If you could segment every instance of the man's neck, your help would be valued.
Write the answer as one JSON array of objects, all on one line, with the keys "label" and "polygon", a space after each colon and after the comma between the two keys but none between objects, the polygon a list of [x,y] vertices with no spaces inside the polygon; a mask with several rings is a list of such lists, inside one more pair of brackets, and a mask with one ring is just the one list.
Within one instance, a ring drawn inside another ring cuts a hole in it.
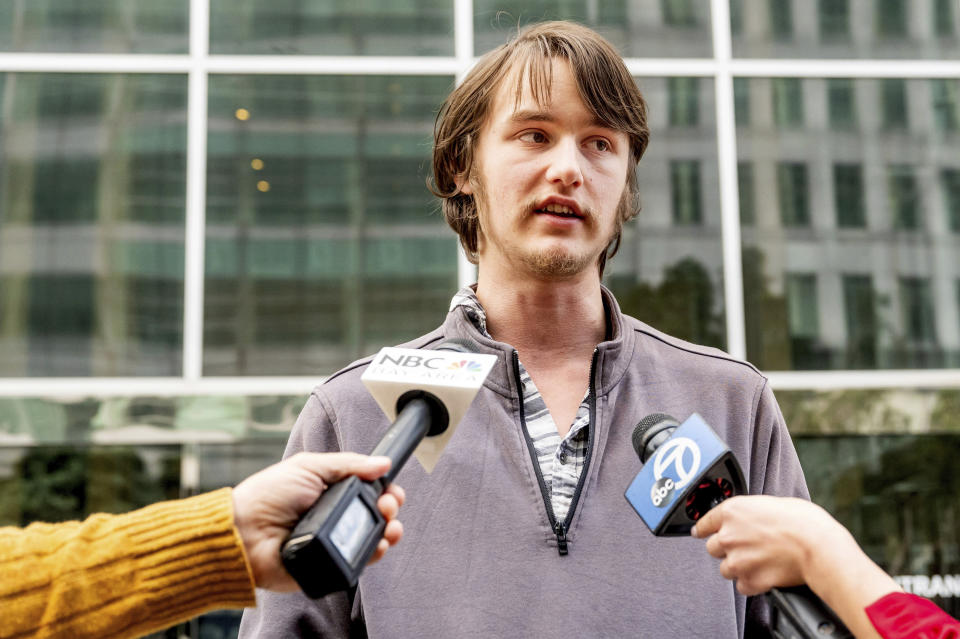
[{"label": "man's neck", "polygon": [[478,273],[477,296],[487,316],[487,329],[494,339],[514,346],[525,360],[535,353],[537,358],[578,357],[591,354],[598,343],[604,340],[606,329],[606,320],[599,279],[595,271],[562,280],[519,278],[486,278],[482,265]]}]

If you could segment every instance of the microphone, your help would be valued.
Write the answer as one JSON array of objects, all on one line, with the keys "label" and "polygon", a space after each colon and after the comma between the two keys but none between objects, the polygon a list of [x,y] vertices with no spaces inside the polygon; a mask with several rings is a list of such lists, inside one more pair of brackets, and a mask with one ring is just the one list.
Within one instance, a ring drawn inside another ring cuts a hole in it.
[{"label": "microphone", "polygon": [[[633,446],[644,466],[624,493],[625,497],[653,534],[659,536],[688,536],[694,524],[704,513],[728,497],[746,492],[742,471],[732,452],[698,414],[694,414],[682,424],[668,415],[657,413],[646,417],[635,428],[632,437]],[[652,463],[645,463],[652,457]]]},{"label": "microphone", "polygon": [[453,339],[444,341],[434,350],[382,348],[360,378],[392,423],[370,454],[388,456],[392,466],[382,478],[368,482],[353,475],[330,486],[303,516],[281,547],[281,560],[307,596],[316,599],[331,593],[355,587],[363,570],[382,537],[386,522],[376,505],[377,500],[413,453],[427,472],[431,472],[444,448],[496,361],[496,356],[475,353],[470,341]]},{"label": "microphone", "polygon": [[[632,444],[643,466],[626,491],[624,496],[653,534],[659,536],[687,535],[700,517],[727,498],[747,493],[741,467],[732,452],[700,415],[695,413],[681,424],[671,416],[655,412],[639,422],[632,433]],[[774,588],[765,595],[772,608],[771,625],[775,639],[853,639],[853,635],[831,609],[805,585],[787,588]]]}]

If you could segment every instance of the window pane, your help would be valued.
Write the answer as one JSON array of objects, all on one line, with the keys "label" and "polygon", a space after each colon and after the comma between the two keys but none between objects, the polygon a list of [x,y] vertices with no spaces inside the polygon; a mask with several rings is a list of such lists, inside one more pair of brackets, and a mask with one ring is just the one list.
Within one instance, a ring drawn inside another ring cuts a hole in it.
[{"label": "window pane", "polygon": [[904,79],[879,79],[881,94],[881,105],[882,121],[885,129],[900,128],[904,129],[908,127],[908,114],[906,84]]},{"label": "window pane", "polygon": [[829,118],[831,127],[838,129],[847,129],[856,126],[856,108],[854,84],[851,79],[841,78],[839,79],[831,79],[827,82]]},{"label": "window pane", "polygon": [[875,17],[877,34],[882,38],[904,38],[907,34],[907,21],[906,4],[905,0],[876,0],[877,4]]},{"label": "window pane", "polygon": [[671,195],[674,225],[681,226],[698,225],[702,223],[700,176],[700,165],[698,160],[673,160],[671,164]]},{"label": "window pane", "polygon": [[889,204],[893,228],[903,230],[917,230],[921,227],[920,214],[920,196],[912,166],[903,164],[896,164],[888,166],[888,184]]},{"label": "window pane", "polygon": [[403,342],[430,330],[441,322],[456,286],[456,239],[439,215],[436,201],[425,186],[435,110],[452,86],[452,78],[407,76],[217,76],[210,77],[204,364],[205,374],[310,374],[334,370],[386,344]]},{"label": "window pane", "polygon": [[943,203],[949,223],[950,230],[954,232],[960,232],[960,169],[956,168],[949,168],[941,170],[941,181],[943,196]]},{"label": "window pane", "polygon": [[793,33],[792,5],[791,0],[769,0],[770,30],[775,40],[789,40]]},{"label": "window pane", "polygon": [[660,0],[654,3],[647,0],[565,0],[561,2],[550,2],[543,0],[473,0],[475,55],[480,55],[502,44],[521,27],[534,22],[550,20],[573,20],[594,28],[605,37],[626,57],[709,57],[713,55],[710,16],[710,3],[699,0]]},{"label": "window pane", "polygon": [[785,227],[801,227],[810,225],[810,218],[808,204],[808,187],[807,167],[804,163],[788,162],[777,165],[777,189],[781,221]]},{"label": "window pane", "polygon": [[699,85],[700,79],[693,77],[672,77],[668,79],[669,103],[669,121],[671,126],[678,127],[689,127],[699,125],[699,98],[700,94]]},{"label": "window pane", "polygon": [[907,342],[928,343],[936,341],[935,321],[933,313],[933,304],[929,278],[903,277],[900,281],[900,301]]},{"label": "window pane", "polygon": [[186,53],[188,49],[188,30],[189,0],[125,0],[118,2],[109,0],[51,1],[26,0],[0,3],[0,51],[95,53]]},{"label": "window pane", "polygon": [[[777,128],[773,109],[757,108],[749,125],[737,126],[738,169],[750,165],[755,221],[740,225],[748,360],[767,370],[960,367],[960,324],[953,283],[960,278],[960,247],[958,239],[960,192],[960,137],[940,133],[931,105],[930,79],[853,79],[840,84],[832,79],[804,78],[803,89],[807,110],[801,128]],[[814,276],[820,317],[846,318],[840,322],[821,321],[815,341],[798,342],[798,320],[796,299],[811,287],[796,278],[797,274]],[[856,117],[849,127],[837,131],[830,103],[832,91],[856,95]],[[763,104],[759,98],[775,95],[770,79],[746,79],[755,105]],[[885,121],[891,112],[904,114],[909,104],[909,126],[891,127]],[[892,95],[903,96],[902,108],[884,110],[876,107]]]},{"label": "window pane", "polygon": [[844,314],[848,345],[845,362],[840,366],[851,369],[871,369],[877,367],[878,331],[877,320],[879,310],[875,296],[871,275],[853,275],[841,274],[844,306]]},{"label": "window pane", "polygon": [[723,297],[723,269],[716,143],[714,84],[701,78],[685,85],[696,90],[698,97],[693,101],[701,107],[699,124],[694,127],[669,127],[669,105],[676,83],[667,78],[645,78],[637,81],[650,107],[650,129],[659,132],[656,142],[650,145],[637,170],[641,211],[638,217],[625,225],[619,252],[606,266],[604,281],[616,294],[622,310],[661,330],[694,342],[723,348],[725,341]]},{"label": "window pane", "polygon": [[957,31],[956,0],[816,0],[731,0],[731,14],[732,48],[734,57],[799,59],[810,58],[859,59],[932,59],[955,60],[960,58],[960,36]]},{"label": "window pane", "polygon": [[210,52],[216,54],[318,55],[380,55],[453,56],[453,4],[447,0],[355,0],[348,3],[326,2],[304,2],[300,0],[250,0],[243,2],[232,0],[210,0]]},{"label": "window pane", "polygon": [[737,125],[745,125],[750,124],[751,119],[750,86],[750,81],[746,78],[734,78],[734,82],[733,87],[734,91],[735,111],[735,121]]},{"label": "window pane", "polygon": [[960,80],[948,79],[931,80],[931,88],[933,109],[938,131],[942,133],[957,133],[960,129]]},{"label": "window pane", "polygon": [[738,187],[740,219],[742,225],[751,226],[756,223],[755,187],[753,165],[748,162],[738,162]]},{"label": "window pane", "polygon": [[934,32],[938,37],[948,38],[956,33],[955,17],[956,11],[955,12],[956,4],[954,0],[934,0],[933,20]]},{"label": "window pane", "polygon": [[818,0],[819,35],[823,41],[842,41],[850,37],[850,11],[849,0]]},{"label": "window pane", "polygon": [[0,75],[0,95],[7,106],[0,117],[0,216],[0,342],[0,376],[181,375],[185,199],[186,77],[173,75],[11,74]]},{"label": "window pane", "polygon": [[775,78],[772,83],[774,122],[781,127],[791,127],[802,126],[804,118],[803,99],[803,80],[796,78]]},{"label": "window pane", "polygon": [[864,205],[863,182],[862,166],[858,164],[834,164],[834,185],[835,207],[837,218],[837,227],[842,228],[864,228],[866,224]]}]

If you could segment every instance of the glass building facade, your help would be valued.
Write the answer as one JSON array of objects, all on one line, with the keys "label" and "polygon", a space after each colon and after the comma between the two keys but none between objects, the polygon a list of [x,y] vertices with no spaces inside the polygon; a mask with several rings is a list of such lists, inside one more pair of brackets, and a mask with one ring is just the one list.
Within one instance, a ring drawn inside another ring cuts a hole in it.
[{"label": "glass building facade", "polygon": [[[18,0],[0,4],[0,525],[76,518],[229,485],[278,458],[309,389],[341,365],[429,330],[441,322],[452,292],[475,277],[426,187],[433,121],[440,102],[480,55],[506,40],[519,26],[546,19],[573,19],[594,27],[620,49],[650,105],[651,145],[637,172],[643,212],[626,227],[621,248],[604,275],[625,311],[668,333],[749,359],[770,377],[801,457],[813,498],[849,526],[869,554],[909,588],[960,614],[960,429],[960,4],[957,0],[362,0],[347,4],[324,0]],[[231,636],[238,620],[234,613],[215,613],[177,630],[195,637]]]}]

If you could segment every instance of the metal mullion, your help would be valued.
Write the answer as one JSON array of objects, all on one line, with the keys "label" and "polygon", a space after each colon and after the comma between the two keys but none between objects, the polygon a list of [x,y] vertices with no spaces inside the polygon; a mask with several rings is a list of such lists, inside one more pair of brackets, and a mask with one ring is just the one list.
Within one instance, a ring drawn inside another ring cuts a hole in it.
[{"label": "metal mullion", "polygon": [[161,397],[209,395],[227,396],[255,395],[259,396],[280,395],[304,395],[325,378],[316,376],[264,377],[208,377],[197,380],[190,380],[182,377],[64,378],[0,378],[0,397],[74,398],[79,397]]},{"label": "metal mullion", "polygon": [[712,0],[713,42],[716,65],[715,86],[717,145],[721,214],[724,297],[726,324],[727,351],[736,358],[746,359],[746,335],[742,272],[737,165],[736,129],[734,108],[733,81],[730,67],[731,55],[731,36],[727,0]]},{"label": "metal mullion", "polygon": [[794,77],[817,78],[833,77],[850,78],[960,78],[960,61],[932,60],[856,60],[744,59],[730,60],[730,70],[734,76],[753,77]]},{"label": "metal mullion", "polygon": [[[475,63],[473,55],[474,42],[473,37],[473,0],[455,0],[454,11],[455,52],[457,65],[455,81],[458,86]],[[459,289],[477,281],[477,266],[468,260],[458,238],[456,238],[457,246],[457,284]]]},{"label": "metal mullion", "polygon": [[951,388],[960,388],[960,369],[910,369],[908,370],[865,370],[861,371],[849,370],[825,371],[763,371],[774,390],[800,390],[831,391],[868,388],[873,389],[886,388],[902,390],[917,390]]},{"label": "metal mullion", "polygon": [[624,61],[631,75],[638,77],[702,76],[714,76],[717,72],[718,63],[716,59],[704,58],[687,59],[679,58],[665,58],[661,59],[647,58],[625,58]]},{"label": "metal mullion", "polygon": [[192,0],[190,19],[190,54],[191,64],[188,77],[187,173],[186,186],[187,193],[185,235],[183,352],[183,378],[186,383],[196,382],[202,377],[204,280],[205,220],[208,79],[206,65],[209,42],[209,0]]},{"label": "metal mullion", "polygon": [[0,72],[45,72],[68,73],[158,73],[187,74],[192,66],[191,56],[186,55],[140,54],[98,54],[0,53]]},{"label": "metal mullion", "polygon": [[209,73],[222,74],[321,75],[455,75],[460,69],[460,60],[451,57],[321,56],[249,55],[213,55],[206,58],[206,68]]}]

